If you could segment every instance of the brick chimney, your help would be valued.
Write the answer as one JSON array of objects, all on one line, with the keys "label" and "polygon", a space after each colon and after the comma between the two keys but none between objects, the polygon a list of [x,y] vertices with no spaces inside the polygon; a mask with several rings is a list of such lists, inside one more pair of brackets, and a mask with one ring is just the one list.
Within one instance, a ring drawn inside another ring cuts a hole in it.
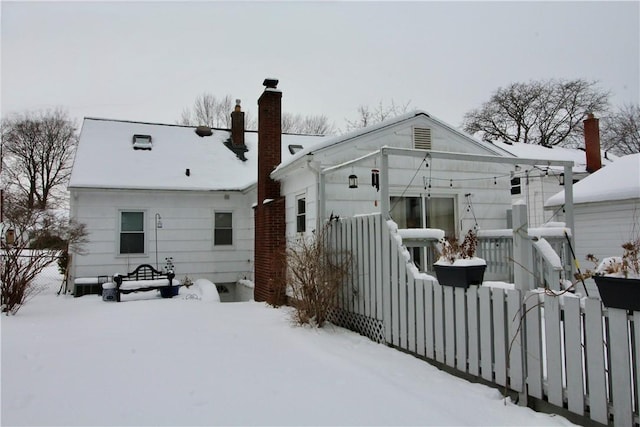
[{"label": "brick chimney", "polygon": [[601,161],[600,139],[599,126],[599,119],[595,118],[593,114],[589,113],[586,120],[583,121],[584,127],[585,148],[586,154],[586,168],[589,173],[593,173],[602,167]]},{"label": "brick chimney", "polygon": [[241,105],[240,107],[241,100],[236,98],[236,104],[234,110],[231,114],[231,123],[232,143],[234,147],[245,147],[245,113],[241,111]]},{"label": "brick chimney", "polygon": [[285,211],[284,198],[280,194],[280,183],[271,179],[270,174],[281,162],[281,103],[282,93],[277,89],[278,79],[265,79],[263,84],[266,88],[258,100],[258,151],[257,204],[255,211],[255,248],[254,257],[255,279],[254,300],[259,301],[265,301],[272,304],[280,304],[284,302],[284,284],[283,257],[286,246],[285,233]]}]

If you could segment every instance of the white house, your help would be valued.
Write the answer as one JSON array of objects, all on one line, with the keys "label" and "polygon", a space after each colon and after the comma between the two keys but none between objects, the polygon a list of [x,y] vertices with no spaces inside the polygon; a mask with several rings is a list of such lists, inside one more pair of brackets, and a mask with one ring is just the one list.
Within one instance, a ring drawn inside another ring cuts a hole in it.
[{"label": "white house", "polygon": [[[85,253],[72,254],[71,279],[127,272],[143,262],[161,267],[166,257],[172,257],[178,277],[208,278],[218,285],[230,285],[247,276],[256,283],[255,300],[276,301],[281,272],[276,261],[290,239],[302,233],[311,233],[332,216],[349,216],[379,212],[384,205],[401,228],[440,228],[451,236],[461,236],[470,228],[501,229],[508,227],[511,204],[511,179],[524,173],[512,165],[494,159],[515,158],[513,154],[494,144],[475,139],[423,111],[414,111],[376,125],[331,138],[281,134],[281,97],[277,79],[264,79],[265,89],[258,101],[258,132],[244,132],[243,115],[238,105],[232,116],[232,130],[226,130],[87,118],[83,125],[69,188],[71,195],[71,217],[88,226],[90,241]],[[416,248],[412,253],[418,265],[427,265],[426,252]],[[470,157],[452,157],[451,153],[488,157],[486,162]],[[395,150],[389,158],[379,155],[387,146]],[[388,191],[389,199],[382,200],[382,192]]]},{"label": "white house", "polygon": [[[621,256],[622,250],[621,245],[640,236],[640,153],[621,157],[610,165],[595,172],[574,185],[573,196],[574,201],[575,241],[575,250],[577,258],[584,269],[593,267],[585,261],[586,254],[592,254],[601,259],[610,256]],[[551,210],[559,210],[564,204],[564,190],[546,200],[545,207]],[[593,285],[588,287],[590,293],[596,291]]]},{"label": "white house", "polygon": [[[84,119],[69,185],[71,217],[87,226],[89,241],[83,252],[72,254],[70,280],[130,272],[138,265],[147,263],[162,269],[166,258],[172,257],[177,278],[208,278],[221,288],[227,284],[231,287],[238,279],[247,278],[252,279],[254,242],[253,206],[256,200],[257,152],[257,132],[244,131],[244,117],[238,105],[232,115],[232,130],[200,128],[184,126],[91,118]],[[318,141],[321,137],[284,134],[282,138],[282,158],[290,157],[293,152]]]}]

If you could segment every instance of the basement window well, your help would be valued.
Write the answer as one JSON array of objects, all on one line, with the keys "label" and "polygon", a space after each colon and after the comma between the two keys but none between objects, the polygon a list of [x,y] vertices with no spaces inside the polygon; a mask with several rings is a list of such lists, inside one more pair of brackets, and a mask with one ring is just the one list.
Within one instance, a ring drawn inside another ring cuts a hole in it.
[{"label": "basement window well", "polygon": [[152,148],[152,137],[149,135],[135,134],[134,133],[132,142],[133,144],[133,148],[136,150],[151,150]]}]

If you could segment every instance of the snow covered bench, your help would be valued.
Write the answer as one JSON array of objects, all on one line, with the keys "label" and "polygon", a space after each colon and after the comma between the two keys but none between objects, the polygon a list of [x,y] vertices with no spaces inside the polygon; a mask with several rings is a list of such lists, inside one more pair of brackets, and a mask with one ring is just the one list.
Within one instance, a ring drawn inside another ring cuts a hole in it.
[{"label": "snow covered bench", "polygon": [[114,275],[113,280],[116,286],[116,301],[121,302],[121,294],[128,294],[134,292],[141,292],[155,290],[160,290],[163,297],[169,298],[175,295],[175,291],[179,288],[179,284],[174,284],[175,273],[171,271],[164,273],[157,270],[152,266],[148,264],[141,264],[134,271],[125,275],[118,274]]}]

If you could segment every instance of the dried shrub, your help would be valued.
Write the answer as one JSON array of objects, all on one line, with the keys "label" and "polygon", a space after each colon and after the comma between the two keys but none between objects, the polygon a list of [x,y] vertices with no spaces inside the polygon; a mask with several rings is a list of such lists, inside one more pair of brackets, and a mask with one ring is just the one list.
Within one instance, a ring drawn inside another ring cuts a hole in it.
[{"label": "dried shrub", "polygon": [[454,236],[447,237],[441,242],[440,249],[440,258],[443,259],[452,264],[459,259],[469,259],[474,257],[477,249],[478,240],[476,232],[472,229],[470,229],[461,242]]},{"label": "dried shrub", "polygon": [[605,257],[601,262],[594,254],[588,254],[586,257],[587,260],[592,262],[596,267],[595,269],[589,269],[585,272],[581,274],[576,273],[576,279],[585,279],[593,277],[595,275],[607,275],[618,276],[626,278],[633,277],[640,277],[640,236],[634,240],[626,242],[621,245],[623,251],[622,256]]},{"label": "dried shrub", "polygon": [[338,293],[351,271],[351,255],[347,253],[336,253],[330,250],[328,243],[328,224],[320,232],[310,236],[302,236],[289,244],[286,252],[287,276],[289,295],[295,308],[294,319],[298,324],[312,324],[322,328],[331,311],[336,305]]}]

